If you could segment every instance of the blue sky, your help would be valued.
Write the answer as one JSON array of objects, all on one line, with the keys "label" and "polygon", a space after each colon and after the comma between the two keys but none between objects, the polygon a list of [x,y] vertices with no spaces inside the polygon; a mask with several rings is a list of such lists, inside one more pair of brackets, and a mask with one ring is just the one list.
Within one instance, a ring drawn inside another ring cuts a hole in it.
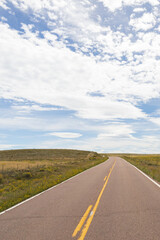
[{"label": "blue sky", "polygon": [[62,0],[0,0],[0,149],[43,148],[63,148],[89,150],[101,152],[124,152],[147,153],[160,153],[160,14],[160,4],[158,0]]}]

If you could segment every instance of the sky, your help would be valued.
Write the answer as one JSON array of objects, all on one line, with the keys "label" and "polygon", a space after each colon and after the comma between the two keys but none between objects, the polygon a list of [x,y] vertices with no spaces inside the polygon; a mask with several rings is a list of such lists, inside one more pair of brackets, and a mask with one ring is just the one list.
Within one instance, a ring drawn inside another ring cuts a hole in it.
[{"label": "sky", "polygon": [[38,0],[0,0],[0,150],[11,149],[50,148],[77,149],[101,152],[150,153],[160,153],[160,0],[154,0]]}]

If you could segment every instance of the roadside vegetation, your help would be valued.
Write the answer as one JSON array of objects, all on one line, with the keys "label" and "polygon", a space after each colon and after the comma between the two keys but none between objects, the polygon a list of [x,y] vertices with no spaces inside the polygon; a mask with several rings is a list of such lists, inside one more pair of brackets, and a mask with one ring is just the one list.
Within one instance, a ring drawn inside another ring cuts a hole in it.
[{"label": "roadside vegetation", "polygon": [[126,160],[132,164],[134,165],[145,173],[152,178],[159,182],[160,182],[160,155],[153,155],[155,154],[150,155],[130,154],[126,154],[124,155],[118,155],[122,158]]},{"label": "roadside vegetation", "polygon": [[104,161],[107,160],[107,155],[103,156],[98,154],[95,152],[72,150],[52,150],[34,149],[32,150],[20,150],[0,151],[0,212],[28,198],[53,186],[79,173]]}]

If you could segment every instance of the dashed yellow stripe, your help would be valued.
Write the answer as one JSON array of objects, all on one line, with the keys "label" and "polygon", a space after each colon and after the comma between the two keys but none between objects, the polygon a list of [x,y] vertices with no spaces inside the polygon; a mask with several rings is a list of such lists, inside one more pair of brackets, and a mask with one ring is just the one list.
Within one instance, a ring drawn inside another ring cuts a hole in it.
[{"label": "dashed yellow stripe", "polygon": [[107,176],[105,176],[104,181],[106,180]]}]

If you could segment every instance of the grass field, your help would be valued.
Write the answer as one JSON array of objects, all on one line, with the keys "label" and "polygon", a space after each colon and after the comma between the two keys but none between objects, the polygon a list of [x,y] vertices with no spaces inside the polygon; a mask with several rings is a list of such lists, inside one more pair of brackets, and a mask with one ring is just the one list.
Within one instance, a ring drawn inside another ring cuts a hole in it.
[{"label": "grass field", "polygon": [[107,156],[104,157],[94,152],[73,150],[38,150],[35,149],[31,150],[20,150],[0,151],[0,212],[42,191],[67,179],[81,172],[106,160]]},{"label": "grass field", "polygon": [[127,154],[123,155],[121,153],[120,157],[123,158],[129,162],[134,165],[145,173],[152,178],[159,182],[160,182],[160,155],[148,154],[146,155],[131,154]]}]

